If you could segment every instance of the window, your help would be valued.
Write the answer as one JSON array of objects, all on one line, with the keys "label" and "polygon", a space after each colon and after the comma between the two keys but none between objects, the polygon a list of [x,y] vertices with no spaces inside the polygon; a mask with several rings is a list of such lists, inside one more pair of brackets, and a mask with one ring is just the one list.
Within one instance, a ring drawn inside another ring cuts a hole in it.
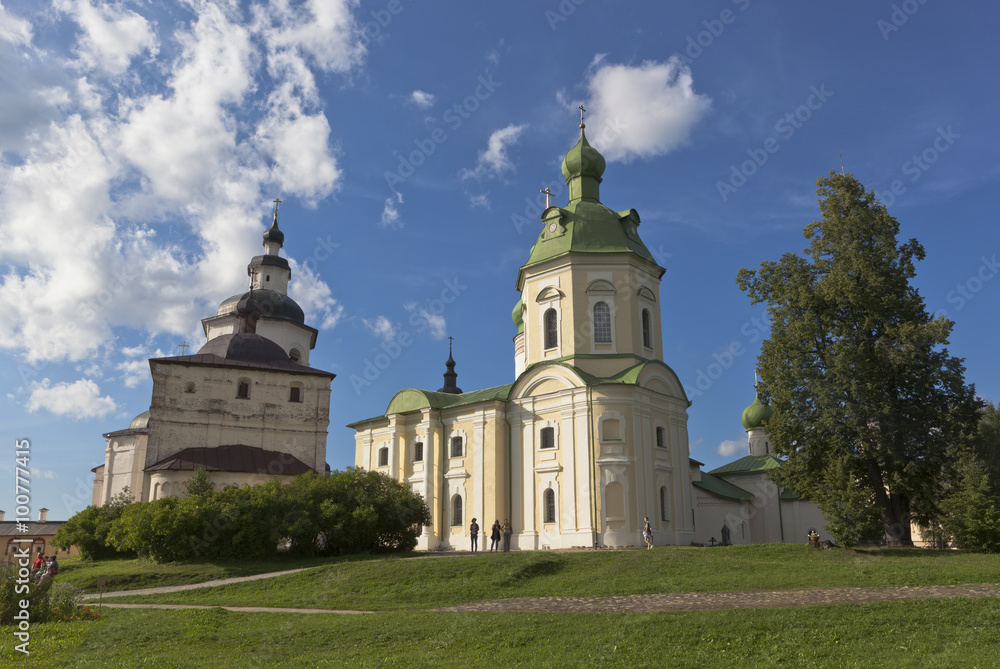
[{"label": "window", "polygon": [[250,386],[248,380],[240,380],[238,385],[237,398],[248,399],[250,395]]},{"label": "window", "polygon": [[662,486],[660,489],[660,517],[662,521],[669,521],[669,498],[667,486]]},{"label": "window", "polygon": [[594,341],[608,343],[612,342],[611,333],[611,325],[610,308],[606,302],[600,301],[595,304],[593,308]]},{"label": "window", "polygon": [[555,429],[552,427],[546,427],[541,430],[540,436],[541,440],[540,449],[552,449],[556,447],[555,440]]},{"label": "window", "polygon": [[290,387],[289,402],[302,402],[302,390],[301,386],[296,384]]},{"label": "window", "polygon": [[603,429],[601,437],[602,441],[617,441],[622,439],[621,428],[621,420],[614,418],[603,419],[601,425]]},{"label": "window", "polygon": [[413,462],[423,462],[423,442],[416,442],[414,445],[414,449]]},{"label": "window", "polygon": [[643,342],[643,346],[647,348],[652,348],[650,316],[648,309],[642,309],[641,319]]},{"label": "window", "polygon": [[455,495],[452,500],[452,526],[461,526],[463,523],[462,515],[463,511],[463,502],[460,495]]},{"label": "window", "polygon": [[544,340],[544,348],[549,349],[556,348],[558,344],[558,322],[556,310],[551,308],[545,311],[543,318]]},{"label": "window", "polygon": [[555,500],[555,492],[550,488],[545,490],[543,495],[544,517],[543,523],[556,523]]},{"label": "window", "polygon": [[665,434],[665,430],[662,426],[658,426],[655,431],[656,439],[656,447],[661,448],[666,448]]},{"label": "window", "polygon": [[389,451],[388,447],[381,447],[378,452],[378,467],[384,467],[388,466],[389,455]]},{"label": "window", "polygon": [[299,362],[301,359],[301,355],[300,351],[296,348],[292,348],[289,353],[289,359],[293,362]]},{"label": "window", "polygon": [[451,457],[463,457],[463,441],[462,437],[451,437]]},{"label": "window", "polygon": [[195,391],[195,384],[192,382],[186,382],[184,392],[187,393],[194,393]]}]

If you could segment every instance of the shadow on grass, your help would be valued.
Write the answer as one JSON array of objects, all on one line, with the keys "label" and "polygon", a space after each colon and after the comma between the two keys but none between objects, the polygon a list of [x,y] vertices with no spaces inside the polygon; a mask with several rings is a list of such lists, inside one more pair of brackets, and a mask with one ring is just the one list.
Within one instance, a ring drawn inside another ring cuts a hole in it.
[{"label": "shadow on grass", "polygon": [[567,563],[566,559],[555,555],[541,555],[535,556],[527,563],[522,565],[510,573],[506,581],[508,584],[522,584],[528,580],[538,577],[552,575],[561,572]]}]

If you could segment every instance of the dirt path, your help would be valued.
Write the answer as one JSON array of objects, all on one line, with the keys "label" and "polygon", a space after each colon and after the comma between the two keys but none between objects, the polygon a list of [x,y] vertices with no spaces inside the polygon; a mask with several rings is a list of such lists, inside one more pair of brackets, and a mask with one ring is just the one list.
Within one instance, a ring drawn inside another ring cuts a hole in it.
[{"label": "dirt path", "polygon": [[[266,579],[305,571],[317,567],[305,567],[296,569],[252,575],[250,576],[221,579],[192,584],[159,587],[122,591],[103,592],[103,598],[160,594],[170,593],[212,587],[234,583],[239,583]],[[86,594],[82,599],[89,600],[95,600],[99,598],[100,594]]]},{"label": "dirt path", "polygon": [[[631,612],[678,611],[791,607],[852,603],[857,604],[907,600],[1000,597],[1000,583],[988,584],[862,588],[850,587],[755,591],[695,592],[605,597],[559,597],[521,598],[476,602],[428,610],[442,612]],[[350,614],[375,613],[371,611],[263,607],[156,604],[107,604],[111,608],[206,609],[221,608],[231,611],[258,612]],[[218,580],[197,584],[105,593],[104,598],[167,593],[263,579],[306,570],[298,569],[259,575]],[[85,598],[93,601],[98,595],[89,595]]]}]

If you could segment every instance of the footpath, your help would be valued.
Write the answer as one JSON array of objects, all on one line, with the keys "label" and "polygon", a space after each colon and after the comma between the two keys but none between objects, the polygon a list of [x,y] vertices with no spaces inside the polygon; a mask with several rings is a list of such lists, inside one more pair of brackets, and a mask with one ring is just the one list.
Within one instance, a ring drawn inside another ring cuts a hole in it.
[{"label": "footpath", "polygon": [[[443,612],[644,612],[796,607],[852,603],[857,604],[909,600],[995,597],[1000,596],[1000,583],[979,584],[864,588],[852,587],[818,588],[760,591],[692,592],[602,597],[554,597],[520,598],[476,602],[422,611]],[[379,612],[346,610],[196,605],[106,603],[102,605],[113,608],[201,609],[221,608],[232,612],[252,612],[353,615]],[[103,598],[163,594],[271,578],[308,570],[304,568],[192,584],[103,593]],[[96,593],[83,597],[91,603],[99,598]]]}]

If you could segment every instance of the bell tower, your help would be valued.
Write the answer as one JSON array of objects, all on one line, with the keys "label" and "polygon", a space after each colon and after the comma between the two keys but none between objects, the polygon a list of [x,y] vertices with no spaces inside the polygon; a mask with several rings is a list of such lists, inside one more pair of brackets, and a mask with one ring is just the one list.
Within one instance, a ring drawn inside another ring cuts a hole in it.
[{"label": "bell tower", "polygon": [[569,191],[566,206],[549,205],[541,215],[542,229],[526,264],[520,268],[516,286],[522,297],[511,314],[520,331],[515,338],[515,369],[519,373],[536,362],[564,361],[596,376],[609,377],[646,360],[663,360],[659,286],[663,272],[637,233],[641,218],[634,209],[615,212],[600,202],[600,189],[607,161],[587,140],[581,105],[580,139],[564,158],[562,170]]}]

